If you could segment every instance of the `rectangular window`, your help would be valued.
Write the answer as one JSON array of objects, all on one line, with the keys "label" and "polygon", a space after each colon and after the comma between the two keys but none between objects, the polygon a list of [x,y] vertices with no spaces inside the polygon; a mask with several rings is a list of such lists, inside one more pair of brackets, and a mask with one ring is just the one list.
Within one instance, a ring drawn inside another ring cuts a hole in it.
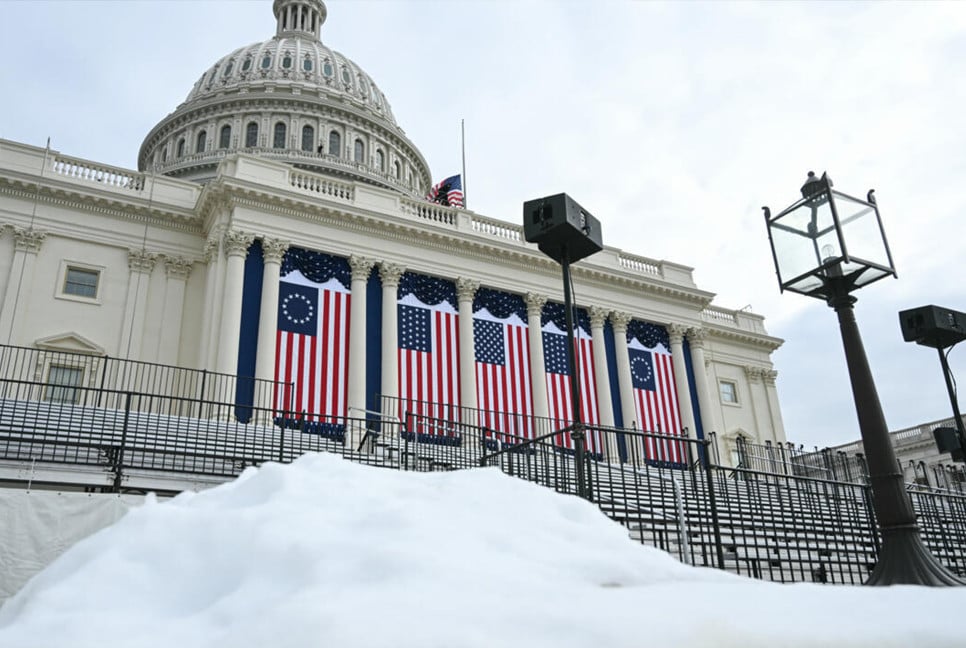
[{"label": "rectangular window", "polygon": [[94,270],[85,269],[69,266],[66,271],[63,293],[93,299],[97,297],[97,292],[99,276],[99,272]]},{"label": "rectangular window", "polygon": [[55,403],[78,403],[80,398],[80,387],[83,376],[83,369],[78,367],[71,367],[56,365],[51,365],[48,374],[46,400]]},{"label": "rectangular window", "polygon": [[719,389],[721,401],[724,403],[730,403],[735,404],[738,402],[737,395],[737,391],[735,383],[728,381],[719,381]]}]

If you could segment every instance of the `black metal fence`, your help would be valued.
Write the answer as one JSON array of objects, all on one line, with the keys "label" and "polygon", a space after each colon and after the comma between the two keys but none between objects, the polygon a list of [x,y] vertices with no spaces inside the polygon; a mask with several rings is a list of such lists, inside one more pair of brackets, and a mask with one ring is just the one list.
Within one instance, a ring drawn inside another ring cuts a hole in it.
[{"label": "black metal fence", "polygon": [[[579,464],[573,437],[544,421],[510,422],[496,430],[479,411],[391,409],[381,418],[334,417],[288,410],[271,401],[264,407],[257,397],[239,405],[237,383],[214,374],[161,366],[42,352],[0,347],[0,480],[70,485],[108,491],[178,490],[204,480],[215,482],[234,477],[247,467],[270,461],[289,462],[309,451],[333,452],[358,462],[400,470],[452,470],[489,466],[567,494],[582,493],[638,541],[664,549],[682,561],[780,582],[863,583],[878,559],[879,539],[861,457],[802,452],[787,446],[738,444],[739,467],[721,466],[713,440],[595,426],[583,429],[588,441]],[[908,487],[927,548],[952,571],[966,576],[966,493],[960,471],[923,469],[923,479]],[[68,382],[50,366],[84,367],[83,380]]]}]

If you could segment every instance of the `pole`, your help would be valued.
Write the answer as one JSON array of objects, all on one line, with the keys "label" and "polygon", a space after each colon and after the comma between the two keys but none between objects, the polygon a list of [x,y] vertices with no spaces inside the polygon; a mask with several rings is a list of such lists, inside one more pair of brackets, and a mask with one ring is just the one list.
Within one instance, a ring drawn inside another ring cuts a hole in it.
[{"label": "pole", "polygon": [[574,443],[575,453],[576,473],[578,496],[587,497],[584,460],[584,432],[581,417],[581,407],[578,368],[574,338],[574,328],[569,257],[565,245],[562,250],[562,257],[561,262],[564,287],[566,334],[566,350],[568,358],[572,409],[571,437]]},{"label": "pole", "polygon": [[467,196],[466,162],[465,161],[465,135],[464,120],[461,118],[461,153],[462,159],[461,176],[461,180],[463,196],[463,205],[464,209],[468,207]]},{"label": "pole", "polygon": [[870,478],[874,510],[882,540],[878,561],[866,584],[871,585],[913,584],[918,585],[961,585],[966,584],[940,564],[922,542],[911,500],[907,492],[884,417],[874,381],[854,314],[855,297],[849,294],[850,286],[840,277],[830,277],[827,281],[832,290],[827,302],[837,313]]},{"label": "pole", "polygon": [[960,446],[964,453],[966,453],[966,429],[961,417],[955,388],[952,382],[952,376],[946,355],[943,348],[937,348],[939,355],[948,394],[952,408],[955,423],[958,434]]}]

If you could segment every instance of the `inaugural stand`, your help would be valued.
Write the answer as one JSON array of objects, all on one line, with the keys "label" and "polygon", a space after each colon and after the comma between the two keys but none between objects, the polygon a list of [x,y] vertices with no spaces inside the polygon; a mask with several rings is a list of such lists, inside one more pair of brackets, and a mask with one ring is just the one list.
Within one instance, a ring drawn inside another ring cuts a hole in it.
[{"label": "inaugural stand", "polygon": [[570,264],[602,250],[601,228],[597,220],[566,194],[562,193],[524,202],[524,234],[527,242],[536,243],[541,252],[561,264],[563,280],[566,333],[566,349],[571,391],[572,423],[561,431],[570,433],[574,445],[578,496],[589,497],[585,468],[585,434],[582,420],[578,366],[574,340],[573,295]]}]

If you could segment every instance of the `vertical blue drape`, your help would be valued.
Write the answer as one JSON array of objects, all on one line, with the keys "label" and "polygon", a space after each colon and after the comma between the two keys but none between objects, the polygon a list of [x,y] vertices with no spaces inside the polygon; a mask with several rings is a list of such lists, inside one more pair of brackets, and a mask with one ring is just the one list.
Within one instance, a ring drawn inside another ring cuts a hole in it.
[{"label": "vertical blue drape", "polygon": [[254,400],[256,355],[263,279],[264,258],[261,241],[256,239],[249,248],[244,267],[242,301],[235,400],[236,404],[236,418],[246,424],[251,419],[251,410]]}]

